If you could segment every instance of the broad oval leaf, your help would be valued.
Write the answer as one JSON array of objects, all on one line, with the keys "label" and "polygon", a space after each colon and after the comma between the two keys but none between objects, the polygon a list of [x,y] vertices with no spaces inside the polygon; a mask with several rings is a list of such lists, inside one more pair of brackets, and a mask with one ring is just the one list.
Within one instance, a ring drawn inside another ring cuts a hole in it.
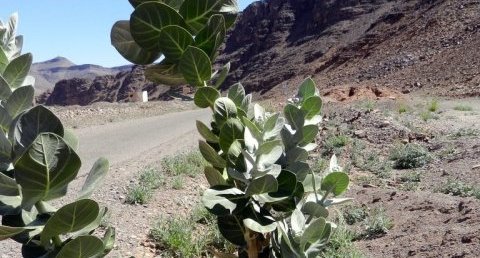
[{"label": "broad oval leaf", "polygon": [[183,19],[177,11],[171,7],[163,3],[159,2],[150,1],[142,4],[136,7],[134,12],[131,14],[130,23],[130,31],[133,38],[137,43],[139,45],[149,51],[160,51],[161,49],[160,41],[162,28],[169,25],[180,25],[183,23]]},{"label": "broad oval leaf", "polygon": [[113,26],[111,32],[111,43],[122,56],[129,61],[133,63],[142,65],[151,64],[161,56],[161,53],[149,51],[143,48],[135,42],[131,34],[130,29],[130,22],[125,20],[117,21]]},{"label": "broad oval leaf", "polygon": [[304,115],[303,111],[295,106],[291,104],[287,104],[284,109],[284,114],[289,124],[293,129],[298,130],[298,129],[303,127],[305,122]]},{"label": "broad oval leaf", "polygon": [[12,227],[1,225],[0,226],[0,241],[8,239],[25,231],[26,229],[22,227]]},{"label": "broad oval leaf", "polygon": [[160,84],[165,84],[169,86],[177,86],[182,85],[187,83],[182,74],[178,69],[178,65],[170,63],[167,59],[158,64],[149,66],[145,69],[145,75],[147,79],[153,82]]},{"label": "broad oval leaf", "polygon": [[192,45],[194,41],[192,36],[187,30],[180,26],[176,25],[169,25],[162,28],[159,37],[159,50],[164,54],[166,58],[170,60],[175,61],[179,60],[183,55],[188,46]]},{"label": "broad oval leaf", "polygon": [[108,172],[109,168],[109,163],[107,159],[105,158],[99,158],[94,164],[92,167],[82,188],[78,195],[77,199],[82,199],[89,198],[97,187],[104,181],[104,179]]},{"label": "broad oval leaf", "polygon": [[329,214],[328,210],[323,206],[322,205],[315,202],[306,202],[302,207],[301,211],[306,214],[307,214],[316,218],[320,217],[327,218]]},{"label": "broad oval leaf", "polygon": [[[228,91],[227,97],[233,101],[237,107],[241,107],[242,105],[242,103],[246,96],[246,93],[244,88],[242,84],[240,83],[236,83],[231,86],[230,87]],[[249,110],[245,110],[243,111],[247,111]]]},{"label": "broad oval leaf", "polygon": [[231,66],[230,62],[226,63],[221,69],[212,79],[214,82],[214,86],[215,88],[219,88],[223,83],[226,79],[230,70]]},{"label": "broad oval leaf", "polygon": [[24,87],[17,88],[11,95],[8,99],[5,107],[8,112],[12,118],[16,118],[15,117],[29,108],[33,105],[34,93],[34,88],[31,86],[22,86]]},{"label": "broad oval leaf", "polygon": [[185,0],[179,10],[180,14],[184,17],[185,21],[191,32],[195,35],[206,25],[208,21],[210,16],[212,15],[214,11],[218,11],[221,7],[220,5],[222,1],[214,0]]},{"label": "broad oval leaf", "polygon": [[7,138],[3,131],[0,130],[0,163],[9,163],[11,162],[12,146],[10,142]]},{"label": "broad oval leaf", "polygon": [[278,183],[275,177],[271,175],[267,174],[267,175],[257,178],[250,182],[245,191],[246,196],[251,196],[265,193],[276,192],[278,189]]},{"label": "broad oval leaf", "polygon": [[211,165],[217,168],[225,168],[226,166],[226,161],[218,154],[216,150],[212,148],[209,144],[203,141],[199,141],[199,148],[202,155]]},{"label": "broad oval leaf", "polygon": [[321,113],[322,105],[322,99],[318,96],[314,96],[307,98],[303,103],[300,110],[303,110],[305,114],[305,118],[307,119],[311,119],[320,114]]},{"label": "broad oval leaf", "polygon": [[6,68],[3,74],[4,79],[6,80],[12,89],[16,89],[22,85],[30,70],[32,62],[32,54],[28,53],[15,58],[11,61]]},{"label": "broad oval leaf", "polygon": [[214,143],[218,143],[219,141],[219,140],[218,136],[213,133],[205,124],[200,121],[197,120],[196,122],[196,126],[198,131],[203,138],[208,142]]},{"label": "broad oval leaf", "polygon": [[196,47],[189,46],[185,51],[179,63],[179,70],[183,75],[185,79],[189,84],[197,86],[204,86],[205,82],[211,79],[212,71],[212,64],[210,59],[208,55],[202,50]]},{"label": "broad oval leaf", "polygon": [[222,216],[217,218],[218,228],[223,237],[235,245],[242,246],[246,245],[244,237],[245,229],[241,218],[239,218],[233,215],[228,215],[226,216]]},{"label": "broad oval leaf", "polygon": [[[8,82],[4,79],[2,75],[0,73],[0,99],[5,100],[9,98],[12,93],[11,87],[9,86]],[[2,51],[0,48],[0,52]]]},{"label": "broad oval leaf", "polygon": [[276,140],[272,141],[266,142],[260,145],[258,149],[256,155],[257,155],[256,166],[257,164],[257,169],[262,170],[268,168],[274,164],[281,156],[283,152],[283,146],[281,141],[279,140]]},{"label": "broad oval leaf", "polygon": [[98,238],[94,236],[80,236],[65,244],[55,258],[87,258],[98,257],[104,250],[104,245],[103,241]]},{"label": "broad oval leaf", "polygon": [[219,185],[228,185],[222,174],[216,169],[212,167],[205,167],[204,172],[206,178],[208,182],[211,187]]},{"label": "broad oval leaf", "polygon": [[219,127],[220,129],[223,125],[229,118],[233,118],[237,117],[237,108],[234,102],[228,98],[224,97],[223,97],[216,99],[214,106],[214,117],[215,121]]},{"label": "broad oval leaf", "polygon": [[219,138],[219,142],[220,146],[224,152],[227,152],[230,148],[230,147],[235,141],[243,139],[244,133],[244,127],[240,120],[235,118],[230,118],[225,122],[220,131]]},{"label": "broad oval leaf", "polygon": [[248,200],[245,195],[242,191],[234,187],[219,185],[211,187],[204,192],[202,198],[202,202],[207,209],[212,213],[218,216],[223,216],[233,214],[242,209],[243,209]]},{"label": "broad oval leaf", "polygon": [[214,88],[206,86],[207,87],[202,87],[198,88],[196,92],[194,97],[194,101],[195,105],[201,108],[205,108],[209,107],[213,108],[216,100],[221,97],[220,92]]},{"label": "broad oval leaf", "polygon": [[[177,10],[179,9],[184,0],[154,0],[153,1],[162,2]],[[129,0],[130,4],[135,8],[139,5],[143,3],[152,1],[152,0]]]},{"label": "broad oval leaf", "polygon": [[218,49],[223,42],[226,34],[225,21],[224,17],[221,15],[212,15],[209,19],[207,24],[198,34],[195,38],[195,46],[203,50],[213,59],[214,59]]},{"label": "broad oval leaf", "polygon": [[72,233],[77,231],[88,225],[96,220],[100,211],[98,203],[92,200],[84,199],[66,205],[59,209],[47,222],[41,235],[41,241],[43,246],[48,246],[51,239],[57,236],[68,233]]},{"label": "broad oval leaf", "polygon": [[15,180],[4,174],[5,173],[0,172],[0,195],[7,196],[18,196],[20,192],[19,193],[19,188]]},{"label": "broad oval leaf", "polygon": [[65,129],[63,138],[66,143],[75,151],[78,151],[79,144],[79,140],[78,139],[75,135],[73,131],[69,129]]},{"label": "broad oval leaf", "polygon": [[17,122],[9,129],[12,131],[13,139],[13,147],[15,155],[19,155],[23,153],[25,149],[29,147],[37,137],[41,133],[47,132],[48,133],[53,133],[59,136],[63,137],[64,133],[63,126],[58,118],[49,110],[41,105],[36,106],[25,113],[21,115]]},{"label": "broad oval leaf", "polygon": [[307,243],[314,243],[321,239],[324,233],[326,222],[324,218],[320,217],[321,218],[314,219],[305,229],[301,238],[301,242],[300,244],[303,250]]},{"label": "broad oval leaf", "polygon": [[264,125],[263,140],[268,141],[268,140],[272,140],[278,137],[282,129],[285,124],[285,120],[283,117],[279,117],[279,114],[275,114],[269,117],[268,117]]},{"label": "broad oval leaf", "polygon": [[315,141],[315,139],[319,131],[319,129],[317,125],[305,125],[300,131],[296,133],[301,133],[301,139],[298,144],[301,147],[307,146],[309,144]]},{"label": "broad oval leaf", "polygon": [[41,133],[16,162],[14,165],[15,169],[15,176],[17,183],[21,185],[21,191],[23,196],[22,207],[27,208],[33,206],[37,201],[45,200],[45,201],[60,197],[65,195],[67,186],[76,176],[81,166],[81,162],[78,156],[63,140],[60,136],[50,133]]},{"label": "broad oval leaf", "polygon": [[259,214],[254,214],[257,216],[251,216],[254,218],[247,218],[243,220],[244,225],[251,230],[259,233],[266,234],[271,232],[275,230],[277,227],[276,221],[271,217],[269,216],[262,216]]},{"label": "broad oval leaf", "polygon": [[[9,62],[9,60],[5,53],[3,49],[0,49],[0,74],[4,74],[2,73],[6,70],[5,69]],[[1,84],[0,86],[1,88]],[[1,89],[0,91],[1,93]]]},{"label": "broad oval leaf", "polygon": [[349,183],[349,178],[347,174],[342,172],[333,172],[329,174],[324,178],[323,179],[321,185],[321,190],[324,191],[332,193],[336,196],[340,195],[341,194],[347,190]]},{"label": "broad oval leaf", "polygon": [[299,88],[298,95],[298,96],[304,100],[313,96],[315,96],[319,93],[316,92],[318,91],[316,87],[315,82],[309,77],[303,81]]}]

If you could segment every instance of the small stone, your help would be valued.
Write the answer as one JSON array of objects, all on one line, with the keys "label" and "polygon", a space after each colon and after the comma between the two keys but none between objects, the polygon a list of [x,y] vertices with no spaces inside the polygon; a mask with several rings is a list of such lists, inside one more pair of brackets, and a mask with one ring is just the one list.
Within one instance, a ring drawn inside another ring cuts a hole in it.
[{"label": "small stone", "polygon": [[363,130],[356,130],[355,132],[354,130],[354,135],[359,138],[365,138],[366,136],[366,132]]}]

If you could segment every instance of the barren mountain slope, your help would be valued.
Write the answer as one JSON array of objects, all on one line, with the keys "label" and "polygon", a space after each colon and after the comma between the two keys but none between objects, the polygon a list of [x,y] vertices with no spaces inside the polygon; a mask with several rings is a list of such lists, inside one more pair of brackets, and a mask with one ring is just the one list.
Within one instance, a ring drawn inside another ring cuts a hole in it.
[{"label": "barren mountain slope", "polygon": [[[478,96],[480,85],[480,54],[478,50],[480,46],[480,0],[415,0],[405,1],[371,0],[367,1],[349,0],[331,0],[327,1],[305,0],[268,0],[254,3],[246,9],[237,22],[227,41],[224,51],[220,58],[220,64],[232,60],[232,71],[228,82],[242,81],[250,91],[266,92],[286,81],[297,81],[311,74],[325,88],[361,85],[386,86],[399,91],[407,92],[420,89],[433,89],[432,93],[444,95]],[[284,87],[280,87],[268,94],[278,94]]]}]

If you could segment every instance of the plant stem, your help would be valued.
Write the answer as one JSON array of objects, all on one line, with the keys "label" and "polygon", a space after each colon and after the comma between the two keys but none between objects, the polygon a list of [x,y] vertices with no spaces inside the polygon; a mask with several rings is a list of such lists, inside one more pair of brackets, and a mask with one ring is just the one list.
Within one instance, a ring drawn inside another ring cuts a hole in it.
[{"label": "plant stem", "polygon": [[244,237],[247,244],[247,249],[248,257],[251,258],[258,258],[258,251],[256,234],[251,231],[250,229],[246,228],[246,230],[244,234]]}]

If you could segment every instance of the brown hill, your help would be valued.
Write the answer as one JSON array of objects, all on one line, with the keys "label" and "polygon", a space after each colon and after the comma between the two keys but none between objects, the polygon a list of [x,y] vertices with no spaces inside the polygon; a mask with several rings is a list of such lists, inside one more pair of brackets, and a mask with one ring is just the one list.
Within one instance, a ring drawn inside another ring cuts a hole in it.
[{"label": "brown hill", "polygon": [[350,93],[355,92],[356,86],[367,86],[381,94],[379,87],[387,87],[399,91],[407,92],[420,89],[439,95],[480,96],[480,1],[476,0],[371,0],[367,1],[351,0],[331,0],[327,1],[307,0],[267,0],[253,3],[242,14],[233,30],[229,35],[224,52],[220,58],[220,64],[232,60],[232,69],[227,85],[240,80],[249,90],[274,95],[281,94],[287,87],[286,82],[296,83],[309,75],[313,76],[326,93],[331,88],[351,88]]},{"label": "brown hill", "polygon": [[37,94],[53,89],[56,83],[62,80],[75,78],[88,79],[93,80],[96,76],[110,75],[114,75],[119,72],[131,70],[131,66],[124,66],[109,68],[91,64],[77,65],[66,58],[62,57],[56,57],[56,58],[42,62],[34,63],[31,68],[30,74],[36,78],[35,89],[36,87]]},{"label": "brown hill", "polygon": [[75,78],[66,80],[62,80],[57,83],[51,93],[43,94],[36,100],[40,102],[49,105],[88,105],[97,102],[125,102],[140,101],[138,93],[144,90],[149,91],[149,99],[156,99],[161,98],[162,94],[168,91],[169,87],[163,87],[150,82],[145,79],[143,67],[138,66],[134,66],[131,71],[121,72],[114,75],[110,75],[98,76],[93,79]]}]

